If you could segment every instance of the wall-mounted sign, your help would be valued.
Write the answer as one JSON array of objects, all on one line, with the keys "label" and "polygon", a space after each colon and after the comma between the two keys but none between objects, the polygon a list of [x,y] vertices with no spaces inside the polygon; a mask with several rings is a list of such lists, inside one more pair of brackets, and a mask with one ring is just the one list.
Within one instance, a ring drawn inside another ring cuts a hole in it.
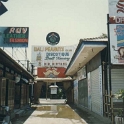
[{"label": "wall-mounted sign", "polygon": [[0,47],[28,47],[28,37],[29,33],[28,35],[29,31],[29,28],[27,27],[0,27]]},{"label": "wall-mounted sign", "polygon": [[59,43],[60,39],[59,33],[58,35],[56,32],[51,32],[47,35],[46,39],[47,43],[51,45],[57,45]]}]

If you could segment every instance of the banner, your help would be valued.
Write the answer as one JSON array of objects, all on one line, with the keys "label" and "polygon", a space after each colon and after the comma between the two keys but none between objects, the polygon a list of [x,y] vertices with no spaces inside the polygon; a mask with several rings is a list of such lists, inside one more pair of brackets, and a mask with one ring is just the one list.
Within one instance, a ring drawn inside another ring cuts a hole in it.
[{"label": "banner", "polygon": [[0,47],[28,47],[28,42],[29,32],[29,28],[27,27],[0,27]]}]

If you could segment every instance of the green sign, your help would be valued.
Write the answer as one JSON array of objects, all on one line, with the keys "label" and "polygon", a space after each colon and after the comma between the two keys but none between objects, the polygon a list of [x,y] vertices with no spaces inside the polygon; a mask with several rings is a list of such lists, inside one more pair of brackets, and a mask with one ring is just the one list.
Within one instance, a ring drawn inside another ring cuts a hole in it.
[{"label": "green sign", "polygon": [[60,39],[59,35],[55,32],[51,32],[47,35],[46,39],[47,43],[51,45],[57,45],[59,43]]}]

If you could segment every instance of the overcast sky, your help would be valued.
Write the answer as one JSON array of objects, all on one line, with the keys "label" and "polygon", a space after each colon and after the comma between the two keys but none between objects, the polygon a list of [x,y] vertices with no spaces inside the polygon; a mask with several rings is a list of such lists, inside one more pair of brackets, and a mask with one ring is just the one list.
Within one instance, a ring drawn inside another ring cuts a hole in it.
[{"label": "overcast sky", "polygon": [[48,45],[46,41],[46,35],[50,32],[57,32],[60,36],[60,42],[57,46],[63,45],[61,46],[78,44],[80,39],[85,38],[99,37],[102,33],[106,33],[107,35],[107,24],[108,4],[108,0],[8,0],[8,2],[4,3],[8,10],[6,13],[1,16],[0,17],[0,24],[2,27],[5,26],[14,26],[21,27],[19,26],[25,27],[29,27],[29,46],[28,50],[31,51],[31,45]]}]

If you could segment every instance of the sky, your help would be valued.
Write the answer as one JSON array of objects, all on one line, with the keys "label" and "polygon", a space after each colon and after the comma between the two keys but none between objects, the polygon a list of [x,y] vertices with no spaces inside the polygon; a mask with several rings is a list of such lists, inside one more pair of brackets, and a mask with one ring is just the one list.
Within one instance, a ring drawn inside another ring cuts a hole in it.
[{"label": "sky", "polygon": [[52,32],[56,32],[58,33],[60,37],[60,41],[58,45],[59,46],[66,46],[78,44],[80,39],[86,38],[99,37],[103,33],[107,34],[107,24],[108,4],[108,0],[8,0],[8,2],[3,2],[3,4],[7,7],[8,11],[4,14],[0,16],[0,26],[3,27],[29,27],[29,44],[27,49],[28,55],[29,60],[31,60],[31,46],[34,45],[41,45],[45,46],[47,45],[49,46],[46,41],[46,37],[48,33]]}]

